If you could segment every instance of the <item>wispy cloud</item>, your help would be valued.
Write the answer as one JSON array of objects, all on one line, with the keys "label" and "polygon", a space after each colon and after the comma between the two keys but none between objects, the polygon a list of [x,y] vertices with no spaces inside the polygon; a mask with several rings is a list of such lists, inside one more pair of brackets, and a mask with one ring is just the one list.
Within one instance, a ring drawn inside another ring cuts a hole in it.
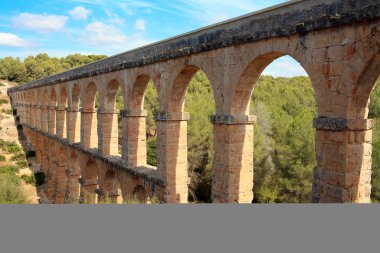
[{"label": "wispy cloud", "polygon": [[26,40],[22,39],[16,35],[12,33],[0,33],[0,46],[19,47],[23,47],[29,44]]},{"label": "wispy cloud", "polygon": [[12,18],[13,25],[17,28],[34,30],[38,32],[54,32],[59,31],[63,29],[69,17],[59,15],[37,14],[26,13],[22,13]]},{"label": "wispy cloud", "polygon": [[92,11],[82,6],[78,6],[73,9],[69,11],[70,16],[74,19],[77,20],[86,20],[91,13]]},{"label": "wispy cloud", "polygon": [[135,29],[138,30],[145,30],[146,26],[146,21],[142,19],[139,19],[135,21]]}]

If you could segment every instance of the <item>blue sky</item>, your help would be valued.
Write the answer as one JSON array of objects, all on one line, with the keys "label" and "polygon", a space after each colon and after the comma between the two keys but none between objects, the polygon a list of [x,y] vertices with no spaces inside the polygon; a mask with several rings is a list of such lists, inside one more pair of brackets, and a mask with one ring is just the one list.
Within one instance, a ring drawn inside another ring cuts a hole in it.
[{"label": "blue sky", "polygon": [[[285,0],[140,0],[59,0],[55,1],[43,0],[0,0],[0,58],[10,56],[23,58],[43,52],[47,53],[52,56],[65,56],[72,53],[112,55],[174,36],[211,24],[284,2]],[[263,73],[277,76],[285,76],[306,75],[301,66],[289,57],[282,57],[270,65]]]}]

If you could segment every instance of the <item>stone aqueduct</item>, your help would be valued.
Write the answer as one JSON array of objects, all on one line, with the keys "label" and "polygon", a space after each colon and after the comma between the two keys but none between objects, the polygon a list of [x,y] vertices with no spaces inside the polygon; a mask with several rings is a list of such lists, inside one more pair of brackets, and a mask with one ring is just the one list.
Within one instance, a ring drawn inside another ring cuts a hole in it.
[{"label": "stone aqueduct", "polygon": [[[307,0],[294,1],[189,33],[164,41],[114,56],[82,67],[9,89],[8,93],[19,117],[28,141],[35,148],[37,160],[48,176],[46,193],[56,203],[63,203],[69,200],[95,202],[98,197],[106,193],[115,201],[121,189],[121,197],[125,199],[134,195],[143,202],[155,195],[161,202],[186,203],[188,195],[187,147],[187,121],[189,116],[184,110],[184,98],[189,81],[198,70],[203,70],[212,84],[217,114],[212,116],[214,149],[212,185],[212,198],[214,203],[225,203],[229,202],[250,203],[253,198],[253,124],[256,116],[248,115],[249,103],[254,84],[266,66],[279,57],[289,55],[301,64],[311,79],[317,102],[318,116],[313,123],[316,130],[316,144],[317,166],[314,174],[313,202],[370,202],[371,180],[371,132],[374,122],[367,118],[369,98],[380,72],[380,2],[376,0]],[[159,94],[160,112],[156,115],[158,168],[147,166],[146,155],[145,112],[143,108],[144,90],[152,79]],[[122,157],[118,156],[117,120],[119,112],[122,117]],[[124,99],[124,110],[118,112],[115,108],[115,93],[120,86]],[[95,111],[94,104],[96,91],[99,95],[99,108]]]}]

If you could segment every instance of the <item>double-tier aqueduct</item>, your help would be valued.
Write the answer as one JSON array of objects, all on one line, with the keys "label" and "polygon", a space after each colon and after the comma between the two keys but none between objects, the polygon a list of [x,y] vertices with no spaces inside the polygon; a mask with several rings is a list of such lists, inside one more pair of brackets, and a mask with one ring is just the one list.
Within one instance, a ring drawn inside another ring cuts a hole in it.
[{"label": "double-tier aqueduct", "polygon": [[[161,202],[186,203],[188,195],[187,149],[187,125],[188,115],[184,110],[184,98],[187,86],[194,73],[201,69],[205,72],[211,83],[214,93],[216,114],[210,117],[213,124],[214,154],[212,172],[212,200],[217,203],[235,202],[250,203],[253,198],[253,125],[256,117],[247,114],[251,95],[255,82],[267,65],[280,56],[289,55],[300,63],[311,79],[317,102],[318,118],[314,119],[313,125],[316,129],[316,145],[317,167],[314,174],[313,202],[370,202],[371,180],[371,147],[373,120],[367,118],[369,98],[380,72],[380,0],[305,0],[290,2],[121,54],[65,72],[9,89],[9,93],[29,143],[35,148],[37,159],[42,169],[48,176],[46,194],[56,203],[64,203],[70,200],[96,202],[99,197],[105,194],[115,199],[119,191],[123,200],[133,196],[144,202],[155,195]],[[156,116],[158,166],[154,168],[146,164],[146,132],[145,119],[146,113],[143,109],[144,90],[152,79],[159,94],[160,111]],[[124,99],[124,111],[115,111],[115,93],[120,86]],[[118,157],[118,112],[122,118],[122,156]],[[96,91],[99,95],[99,108],[95,110],[94,103]]]}]

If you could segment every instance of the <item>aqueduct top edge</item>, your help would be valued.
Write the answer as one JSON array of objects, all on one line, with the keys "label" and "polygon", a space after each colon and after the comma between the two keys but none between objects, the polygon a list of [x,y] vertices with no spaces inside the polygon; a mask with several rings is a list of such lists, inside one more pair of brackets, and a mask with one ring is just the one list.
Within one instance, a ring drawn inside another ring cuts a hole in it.
[{"label": "aqueduct top edge", "polygon": [[78,79],[124,69],[132,68],[202,52],[241,44],[273,37],[286,36],[297,33],[304,34],[314,30],[348,24],[354,22],[376,19],[380,17],[380,0],[296,0],[265,9],[209,26],[162,41],[119,54],[64,72],[57,74],[19,86],[10,88],[9,92],[24,90]]}]

